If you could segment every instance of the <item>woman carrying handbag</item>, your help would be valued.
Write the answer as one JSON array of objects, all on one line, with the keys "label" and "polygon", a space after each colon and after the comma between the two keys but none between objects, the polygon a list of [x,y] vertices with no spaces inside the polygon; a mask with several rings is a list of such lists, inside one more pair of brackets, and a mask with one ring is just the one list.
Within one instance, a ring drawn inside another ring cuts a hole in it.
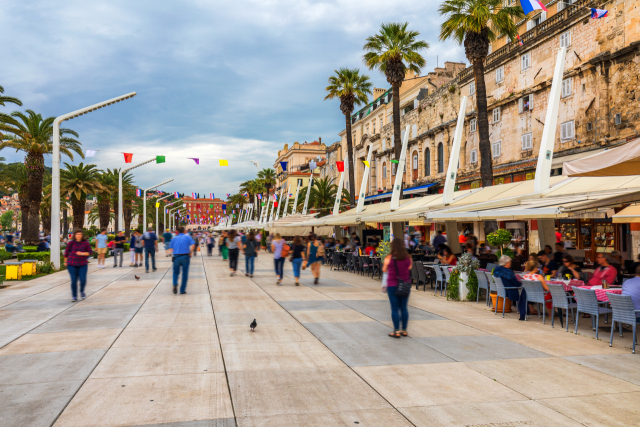
[{"label": "woman carrying handbag", "polygon": [[[394,327],[394,331],[388,335],[396,339],[402,336],[407,336],[408,312],[407,306],[411,287],[410,271],[412,264],[412,260],[405,247],[403,239],[395,238],[391,244],[391,253],[385,257],[383,267],[383,271],[386,275],[387,282],[385,287],[383,283],[383,289],[388,295],[391,307],[391,315]],[[400,322],[402,322],[402,328],[400,328]]]}]

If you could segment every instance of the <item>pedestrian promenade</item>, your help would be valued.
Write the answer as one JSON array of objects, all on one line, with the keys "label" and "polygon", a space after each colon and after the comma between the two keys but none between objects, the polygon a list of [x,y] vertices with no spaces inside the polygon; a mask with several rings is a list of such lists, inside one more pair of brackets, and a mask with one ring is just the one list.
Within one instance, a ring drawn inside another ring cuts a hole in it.
[{"label": "pedestrian promenade", "polygon": [[[413,292],[410,302],[409,338],[391,339],[389,304],[378,281],[325,267],[317,287],[308,271],[303,272],[301,287],[294,286],[290,262],[286,262],[284,286],[277,286],[270,253],[257,256],[255,277],[229,276],[228,265],[218,257],[202,257],[200,253],[192,259],[187,295],[172,294],[170,259],[158,254],[158,271],[146,275],[143,268],[97,268],[94,261],[90,265],[86,300],[72,304],[66,271],[0,290],[0,426],[161,426],[168,427],[293,426],[584,426],[627,426],[640,424],[640,355],[631,355],[629,333],[622,339],[616,334],[613,347],[608,346],[608,333],[601,333],[599,342],[583,326],[577,336],[532,317],[528,323],[493,315],[482,303],[455,303],[428,292]],[[254,333],[248,329],[254,317],[259,325]]]}]

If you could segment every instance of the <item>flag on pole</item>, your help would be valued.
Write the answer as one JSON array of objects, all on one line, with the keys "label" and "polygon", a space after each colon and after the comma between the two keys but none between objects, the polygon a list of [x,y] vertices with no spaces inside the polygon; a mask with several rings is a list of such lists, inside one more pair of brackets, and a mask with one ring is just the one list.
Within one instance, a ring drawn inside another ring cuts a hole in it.
[{"label": "flag on pole", "polygon": [[364,163],[366,167],[369,167],[370,165],[368,161],[364,160],[363,159],[363,163]]},{"label": "flag on pole", "polygon": [[199,158],[188,158],[194,160],[197,165],[199,165]]},{"label": "flag on pole", "polygon": [[280,162],[281,167],[283,171],[286,171],[287,169],[288,162],[284,161]]},{"label": "flag on pole", "polygon": [[85,158],[90,157],[95,157],[97,150],[93,150],[87,149],[86,151]]},{"label": "flag on pole", "polygon": [[222,209],[225,210],[226,210],[226,204],[222,204]]},{"label": "flag on pole", "polygon": [[179,198],[179,193],[178,192],[174,192],[174,196],[175,198]]},{"label": "flag on pole", "polygon": [[343,161],[337,161],[336,164],[337,168],[339,172],[344,172],[344,168],[345,162]]},{"label": "flag on pole", "polygon": [[517,33],[516,38],[520,46],[523,46],[523,43],[519,35]]},{"label": "flag on pole", "polygon": [[526,15],[535,10],[542,10],[548,12],[541,0],[521,0],[521,6],[523,10],[525,15]]},{"label": "flag on pole", "polygon": [[156,162],[157,164],[161,163],[165,163],[165,156],[156,156]]},{"label": "flag on pole", "polygon": [[214,197],[214,193],[210,193],[210,197],[213,201]]},{"label": "flag on pole", "polygon": [[391,163],[394,163],[399,164],[399,161],[395,159],[393,159],[392,158]]},{"label": "flag on pole", "polygon": [[276,201],[278,200],[278,196],[279,195],[275,194],[273,196]]},{"label": "flag on pole", "polygon": [[123,152],[124,156],[125,163],[131,163],[132,159],[133,153],[124,153]]},{"label": "flag on pole", "polygon": [[262,198],[262,194],[258,194],[257,196],[259,200],[262,200],[263,196]]},{"label": "flag on pole", "polygon": [[136,188],[136,195],[137,197],[141,197],[142,195],[142,190],[138,188],[137,190]]},{"label": "flag on pole", "polygon": [[608,10],[597,9],[595,8],[591,8],[591,18],[594,19],[599,19],[608,16]]},{"label": "flag on pole", "polygon": [[196,193],[193,193],[192,191],[192,198],[196,199],[194,198],[196,198]]},{"label": "flag on pole", "polygon": [[221,167],[224,166],[228,166],[228,160],[221,160],[223,159],[219,160],[219,164]]},{"label": "flag on pole", "polygon": [[230,194],[228,193],[226,195],[228,199],[230,196]]}]

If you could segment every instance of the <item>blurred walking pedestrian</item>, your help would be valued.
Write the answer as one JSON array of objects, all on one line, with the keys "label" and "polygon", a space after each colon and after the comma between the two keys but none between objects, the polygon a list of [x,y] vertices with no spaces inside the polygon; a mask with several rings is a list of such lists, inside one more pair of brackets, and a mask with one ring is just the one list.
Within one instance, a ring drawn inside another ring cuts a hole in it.
[{"label": "blurred walking pedestrian", "polygon": [[120,261],[119,266],[122,267],[124,249],[124,245],[126,238],[123,231],[119,231],[114,240],[115,242],[115,246],[113,251],[114,259],[114,268],[118,266],[118,256],[120,257]]},{"label": "blurred walking pedestrian", "polygon": [[234,276],[237,271],[237,266],[241,244],[241,237],[237,235],[236,230],[231,230],[227,236],[227,242],[229,253],[229,258],[230,276]]},{"label": "blurred walking pedestrian", "polygon": [[181,226],[177,228],[178,234],[171,240],[169,250],[171,252],[173,264],[173,293],[177,295],[178,287],[178,279],[180,274],[180,270],[182,270],[182,277],[180,289],[180,294],[186,294],[189,267],[190,263],[190,259],[195,249],[195,242],[185,231],[184,227]]},{"label": "blurred walking pedestrian", "polygon": [[[403,239],[395,238],[391,244],[391,253],[385,257],[383,268],[383,272],[386,273],[386,285],[383,283],[383,289],[388,295],[391,307],[391,313],[394,329],[394,331],[388,335],[395,338],[408,335],[407,330],[408,320],[409,316],[407,306],[409,295],[401,296],[397,295],[399,281],[406,282],[411,282],[410,271],[412,264],[412,260],[405,247]],[[400,328],[400,321],[402,324]]]},{"label": "blurred walking pedestrian", "polygon": [[69,241],[64,253],[64,263],[70,275],[71,280],[72,302],[78,301],[78,281],[80,281],[80,296],[83,300],[86,296],[85,293],[88,265],[88,260],[92,253],[91,245],[85,240],[82,230],[76,230],[73,235],[73,239]]},{"label": "blurred walking pedestrian", "polygon": [[301,269],[304,258],[305,247],[300,236],[296,236],[293,241],[292,248],[292,256],[291,260],[292,264],[295,281],[295,285],[299,287],[299,282],[301,274]]},{"label": "blurred walking pedestrian", "polygon": [[243,252],[245,256],[245,275],[253,278],[255,260],[259,247],[260,243],[256,239],[253,231],[250,231],[245,240],[243,244]]},{"label": "blurred walking pedestrian", "polygon": [[155,271],[157,270],[155,260],[155,255],[158,248],[158,239],[153,227],[149,226],[147,232],[143,235],[145,258],[145,272],[149,274],[149,257],[151,257],[152,263],[152,270]]}]

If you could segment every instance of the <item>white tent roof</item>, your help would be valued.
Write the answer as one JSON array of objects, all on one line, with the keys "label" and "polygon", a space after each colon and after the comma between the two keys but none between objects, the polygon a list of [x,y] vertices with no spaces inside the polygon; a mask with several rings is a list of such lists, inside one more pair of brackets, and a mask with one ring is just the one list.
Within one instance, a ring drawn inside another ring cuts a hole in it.
[{"label": "white tent roof", "polygon": [[575,161],[567,162],[563,163],[563,174],[572,177],[599,177],[626,176],[637,175],[640,170],[640,138],[637,138],[625,144]]}]

